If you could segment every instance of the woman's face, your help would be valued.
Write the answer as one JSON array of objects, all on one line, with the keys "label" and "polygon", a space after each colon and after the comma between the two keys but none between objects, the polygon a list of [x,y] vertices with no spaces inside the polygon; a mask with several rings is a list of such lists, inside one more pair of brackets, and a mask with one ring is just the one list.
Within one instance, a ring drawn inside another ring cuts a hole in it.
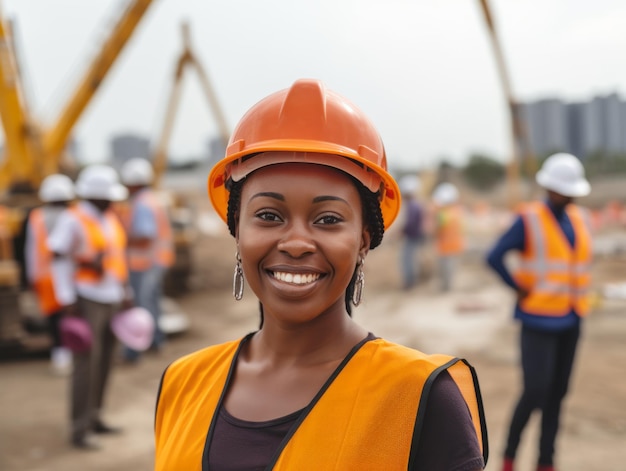
[{"label": "woman's face", "polygon": [[345,314],[345,291],[353,275],[359,256],[365,256],[369,247],[370,237],[363,224],[361,198],[351,178],[337,170],[316,164],[291,163],[274,165],[257,170],[247,177],[242,190],[237,230],[237,241],[247,282],[263,305],[266,323],[272,318],[285,323],[302,323],[327,313]]}]

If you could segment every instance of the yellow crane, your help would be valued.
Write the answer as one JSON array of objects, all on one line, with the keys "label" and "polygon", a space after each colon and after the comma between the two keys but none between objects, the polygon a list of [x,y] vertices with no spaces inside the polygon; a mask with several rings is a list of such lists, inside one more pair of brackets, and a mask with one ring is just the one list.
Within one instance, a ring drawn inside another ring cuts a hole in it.
[{"label": "yellow crane", "polygon": [[155,185],[158,185],[167,166],[167,159],[168,147],[171,136],[180,99],[185,71],[194,68],[199,79],[201,86],[217,124],[220,138],[225,149],[230,135],[230,130],[224,113],[209,79],[209,75],[195,54],[191,45],[191,38],[189,24],[184,21],[181,26],[183,49],[176,62],[171,90],[168,98],[164,121],[154,153],[153,160],[155,171]]},{"label": "yellow crane", "polygon": [[509,205],[513,208],[520,202],[521,198],[519,186],[520,182],[520,162],[524,163],[527,174],[533,177],[535,169],[535,160],[530,147],[526,125],[521,115],[520,105],[514,95],[510,78],[495,23],[488,0],[479,0],[481,8],[495,56],[496,64],[504,94],[509,110],[512,141],[511,150],[512,154],[511,159],[507,167],[507,178],[509,193]]}]

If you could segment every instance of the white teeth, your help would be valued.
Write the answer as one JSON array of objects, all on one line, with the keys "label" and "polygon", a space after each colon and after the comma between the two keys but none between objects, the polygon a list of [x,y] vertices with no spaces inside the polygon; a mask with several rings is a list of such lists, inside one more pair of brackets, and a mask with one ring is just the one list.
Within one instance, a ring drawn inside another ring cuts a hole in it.
[{"label": "white teeth", "polygon": [[319,279],[320,275],[318,274],[296,274],[280,272],[273,272],[273,276],[277,279],[284,282],[301,285],[311,283]]}]

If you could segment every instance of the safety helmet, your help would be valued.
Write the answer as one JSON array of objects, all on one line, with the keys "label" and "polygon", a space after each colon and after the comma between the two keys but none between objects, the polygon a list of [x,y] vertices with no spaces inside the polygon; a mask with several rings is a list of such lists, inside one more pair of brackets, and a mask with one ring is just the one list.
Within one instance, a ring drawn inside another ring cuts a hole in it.
[{"label": "safety helmet", "polygon": [[89,351],[91,348],[93,340],[92,332],[89,324],[87,320],[83,318],[74,316],[68,316],[62,318],[59,325],[60,336],[62,345],[74,352],[79,353],[83,353]]},{"label": "safety helmet", "polygon": [[100,164],[92,164],[82,170],[79,174],[75,185],[76,193],[79,197],[86,199],[90,199],[114,201],[120,201],[125,199],[128,195],[128,191],[125,186],[121,185],[116,171],[111,166]]},{"label": "safety helmet", "polygon": [[149,311],[141,307],[135,307],[116,313],[111,319],[110,323],[111,329],[120,342],[131,349],[139,351],[144,351],[148,349],[152,342],[155,329],[155,321]]},{"label": "safety helmet", "polygon": [[399,187],[403,195],[416,195],[420,191],[421,185],[420,179],[415,175],[404,175],[399,181]]},{"label": "safety helmet", "polygon": [[372,192],[380,192],[380,203],[385,228],[389,227],[398,214],[400,206],[399,186],[388,172],[384,145],[377,131],[369,119],[356,106],[340,95],[326,88],[321,81],[310,79],[300,79],[289,88],[270,95],[253,106],[241,119],[231,136],[223,159],[212,168],[208,178],[208,192],[213,206],[221,218],[226,222],[229,193],[225,183],[229,180],[239,181],[256,169],[273,164],[293,162],[303,162],[324,165],[339,169],[354,177]]},{"label": "safety helmet", "polygon": [[40,200],[47,203],[52,202],[59,202],[70,201],[75,198],[74,185],[72,181],[68,176],[61,174],[53,174],[46,177],[42,182],[38,193]]},{"label": "safety helmet", "polygon": [[444,206],[452,204],[457,202],[459,198],[459,193],[457,187],[453,184],[449,182],[443,182],[438,185],[435,189],[433,193],[432,198],[435,204],[439,206]]},{"label": "safety helmet", "polygon": [[152,183],[154,176],[153,168],[150,162],[144,158],[136,157],[125,162],[121,168],[120,173],[122,183],[128,186],[150,185]]},{"label": "safety helmet", "polygon": [[565,153],[556,153],[547,158],[544,162],[540,170],[536,175],[536,180],[539,185],[544,188],[555,192],[561,195],[571,197],[580,197],[588,195],[591,190],[590,183],[586,180],[584,167],[578,158],[571,154]]}]

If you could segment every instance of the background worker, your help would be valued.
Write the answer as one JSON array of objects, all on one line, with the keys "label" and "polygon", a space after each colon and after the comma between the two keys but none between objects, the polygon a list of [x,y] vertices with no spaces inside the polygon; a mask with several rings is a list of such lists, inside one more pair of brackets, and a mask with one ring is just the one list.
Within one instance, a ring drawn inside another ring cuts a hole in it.
[{"label": "background worker", "polygon": [[454,273],[458,256],[464,251],[464,245],[462,211],[458,203],[459,197],[458,189],[453,183],[443,182],[436,187],[433,193],[432,198],[434,205],[434,232],[438,262],[438,266],[442,290],[447,293],[452,287]]},{"label": "background worker", "polygon": [[[167,269],[172,266],[174,259],[172,232],[166,208],[158,196],[149,186],[153,184],[154,174],[152,166],[145,158],[132,158],[123,165],[120,172],[122,181],[128,189],[130,197],[128,203],[130,207],[126,216],[122,217],[127,235],[127,256],[130,284],[134,292],[135,303],[151,312],[155,322],[154,336],[151,349],[160,350],[165,339],[163,332],[159,326],[161,314],[161,301],[163,280]],[[125,359],[132,362],[138,360],[139,352],[126,347]]]},{"label": "background worker", "polygon": [[76,448],[87,449],[98,448],[98,444],[91,433],[103,434],[114,433],[121,431],[106,424],[101,417],[115,343],[115,338],[110,327],[110,319],[120,308],[131,304],[131,291],[127,284],[127,269],[125,256],[126,244],[125,233],[117,217],[110,209],[111,202],[126,199],[128,191],[120,183],[116,172],[111,166],[97,164],[89,166],[81,171],[76,182],[75,191],[81,201],[61,214],[57,224],[48,239],[48,247],[54,254],[53,268],[55,293],[67,316],[79,316],[87,320],[92,332],[92,345],[90,351],[73,354],[74,365],[71,382],[71,442]]},{"label": "background worker", "polygon": [[[549,157],[537,174],[536,181],[547,193],[546,199],[524,205],[518,217],[490,251],[487,258],[488,263],[517,294],[514,316],[521,322],[520,348],[523,379],[523,390],[512,415],[504,456],[503,471],[512,471],[521,435],[533,411],[539,409],[542,415],[537,471],[554,471],[553,457],[562,401],[567,392],[581,326],[581,320],[589,311],[590,264],[592,260],[591,237],[583,211],[572,203],[574,198],[588,195],[590,186],[584,175],[584,168],[576,156],[560,153]],[[503,262],[508,251],[517,251],[520,255],[520,267],[512,276]]]},{"label": "background worker", "polygon": [[60,215],[75,198],[74,185],[72,181],[68,176],[60,174],[54,174],[46,177],[42,182],[38,193],[43,205],[32,210],[29,215],[26,227],[26,236],[24,253],[27,278],[37,297],[41,314],[46,318],[52,342],[51,355],[51,368],[54,373],[64,375],[71,371],[72,360],[71,351],[62,345],[59,328],[62,311],[62,306],[56,298],[53,285],[51,268],[53,257],[47,245],[47,238],[56,225]]},{"label": "background worker", "polygon": [[401,257],[400,262],[402,277],[403,289],[407,290],[413,287],[418,281],[420,273],[419,247],[424,241],[424,210],[418,199],[420,188],[420,179],[415,175],[406,175],[399,181],[399,185],[403,200],[403,204],[404,218],[402,226],[402,248],[400,253]]}]

